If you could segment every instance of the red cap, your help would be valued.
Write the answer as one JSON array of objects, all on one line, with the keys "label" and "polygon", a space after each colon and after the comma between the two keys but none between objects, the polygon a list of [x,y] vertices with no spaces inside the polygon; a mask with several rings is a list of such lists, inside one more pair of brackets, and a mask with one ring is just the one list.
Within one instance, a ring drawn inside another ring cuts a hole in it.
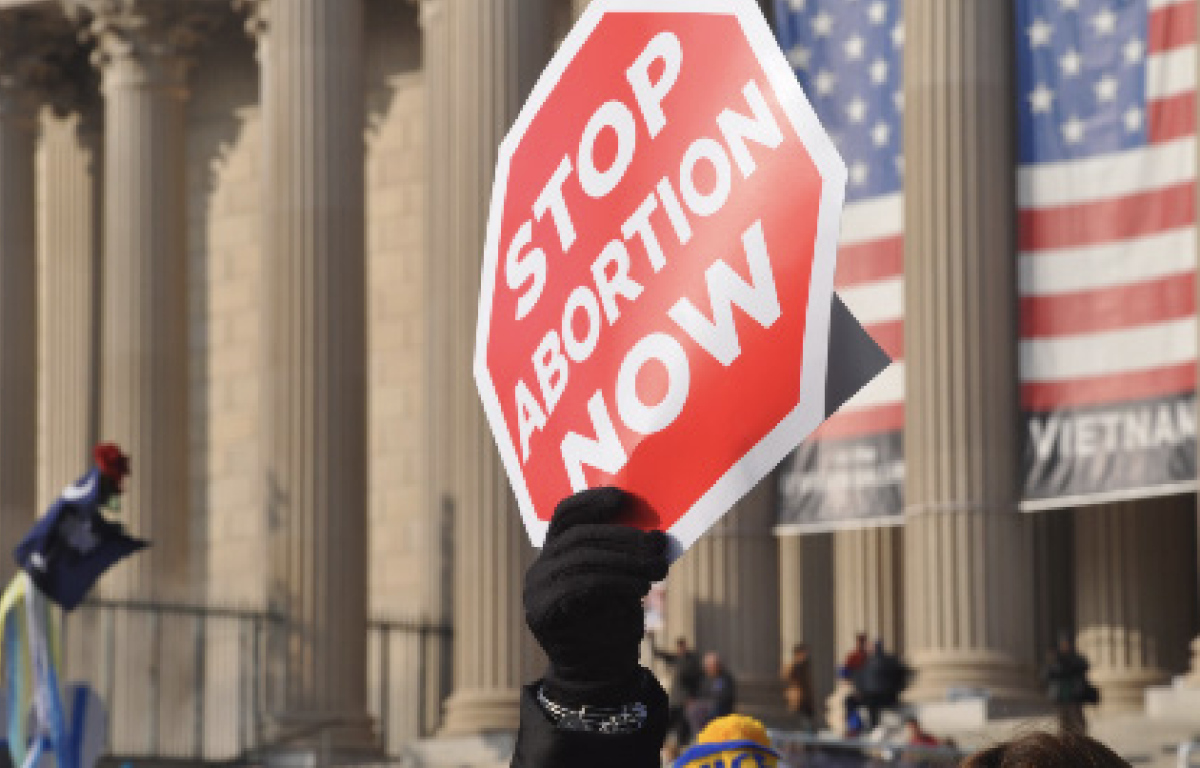
[{"label": "red cap", "polygon": [[123,479],[130,474],[130,466],[129,457],[123,453],[115,443],[102,443],[95,446],[93,453],[96,464],[102,474],[115,482],[118,488],[121,487]]}]

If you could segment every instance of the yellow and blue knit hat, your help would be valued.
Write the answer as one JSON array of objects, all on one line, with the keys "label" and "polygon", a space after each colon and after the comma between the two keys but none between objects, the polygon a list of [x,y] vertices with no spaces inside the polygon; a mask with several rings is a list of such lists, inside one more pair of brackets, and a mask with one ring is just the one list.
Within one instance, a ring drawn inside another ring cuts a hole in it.
[{"label": "yellow and blue knit hat", "polygon": [[763,725],[755,719],[739,715],[729,715],[715,720],[708,724],[700,734],[695,745],[688,749],[674,764],[674,768],[777,768],[780,755],[770,745],[770,740]]}]

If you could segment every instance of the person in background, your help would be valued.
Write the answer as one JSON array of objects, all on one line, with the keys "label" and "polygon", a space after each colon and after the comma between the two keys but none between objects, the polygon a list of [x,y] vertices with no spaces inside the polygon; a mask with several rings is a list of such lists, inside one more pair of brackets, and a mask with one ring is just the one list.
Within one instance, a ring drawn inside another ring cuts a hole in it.
[{"label": "person in background", "polygon": [[866,662],[869,656],[868,641],[867,633],[862,632],[856,633],[855,648],[847,654],[839,671],[839,677],[848,680],[852,680],[854,675]]},{"label": "person in background", "polygon": [[699,733],[710,721],[733,713],[736,703],[736,683],[732,675],[725,667],[719,654],[715,652],[710,652],[704,655],[703,664],[704,675],[701,684],[698,698],[689,709],[688,716],[693,733]]},{"label": "person in background", "polygon": [[783,668],[782,677],[785,686],[784,693],[787,709],[799,723],[800,730],[811,731],[815,726],[814,700],[811,665],[807,646],[803,643],[798,643],[793,647],[792,660]]},{"label": "person in background", "polygon": [[1130,763],[1123,759],[1105,745],[1081,733],[1068,731],[1057,733],[1034,732],[974,753],[963,761],[962,768],[1105,768],[1131,768]]},{"label": "person in background", "polygon": [[668,694],[670,704],[669,715],[670,723],[668,732],[677,748],[689,744],[693,734],[691,730],[686,712],[688,704],[698,697],[703,675],[699,655],[690,647],[686,638],[678,637],[675,652],[664,651],[657,648],[653,649],[654,657],[663,661],[671,668],[671,682]]},{"label": "person in background", "polygon": [[1047,684],[1047,692],[1051,702],[1057,710],[1060,729],[1065,732],[1087,733],[1087,725],[1083,705],[1090,703],[1098,703],[1098,693],[1086,678],[1089,667],[1087,659],[1077,652],[1070,634],[1060,634],[1058,649],[1051,652],[1043,676]]},{"label": "person in background", "polygon": [[855,697],[858,705],[866,707],[868,711],[867,730],[873,730],[879,726],[882,710],[898,707],[900,696],[911,681],[912,671],[896,655],[887,653],[881,641],[877,641],[874,651],[852,677],[855,688]]},{"label": "person in background", "polygon": [[909,746],[928,747],[936,747],[941,745],[941,742],[931,734],[924,730],[919,720],[915,716],[909,715],[904,718],[903,724],[904,728],[904,743]]}]

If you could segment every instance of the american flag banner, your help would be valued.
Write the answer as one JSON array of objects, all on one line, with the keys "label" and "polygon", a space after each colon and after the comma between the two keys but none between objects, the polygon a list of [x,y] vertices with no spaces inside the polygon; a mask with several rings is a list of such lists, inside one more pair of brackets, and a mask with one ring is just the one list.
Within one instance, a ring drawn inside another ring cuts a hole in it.
[{"label": "american flag banner", "polygon": [[835,287],[849,309],[894,362],[835,415],[784,464],[780,476],[780,532],[898,523],[902,521],[903,452],[902,209],[902,55],[903,51],[902,0],[775,0],[776,33],[825,129],[832,135],[850,171]]},{"label": "american flag banner", "polygon": [[1194,487],[1196,348],[1195,293],[1195,93],[1197,0],[1018,0],[1016,26],[1019,151],[1018,206],[1021,395],[1025,422],[1025,509],[1166,493]]}]

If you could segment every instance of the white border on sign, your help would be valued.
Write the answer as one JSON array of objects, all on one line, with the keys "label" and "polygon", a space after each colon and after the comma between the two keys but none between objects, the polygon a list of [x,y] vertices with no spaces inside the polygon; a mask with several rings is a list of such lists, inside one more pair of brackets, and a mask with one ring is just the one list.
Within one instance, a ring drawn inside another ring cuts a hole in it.
[{"label": "white border on sign", "polygon": [[720,478],[671,528],[674,559],[690,546],[821,424],[825,417],[825,395],[830,319],[839,230],[847,177],[846,166],[816,116],[755,0],[593,0],[545,69],[499,149],[486,236],[473,372],[488,421],[533,546],[541,547],[549,524],[536,516],[517,453],[503,416],[501,403],[486,366],[487,341],[500,253],[500,227],[511,162],[518,144],[566,70],[607,12],[715,14],[735,16],[795,133],[808,151],[823,181],[807,307],[800,394],[798,406]]}]

